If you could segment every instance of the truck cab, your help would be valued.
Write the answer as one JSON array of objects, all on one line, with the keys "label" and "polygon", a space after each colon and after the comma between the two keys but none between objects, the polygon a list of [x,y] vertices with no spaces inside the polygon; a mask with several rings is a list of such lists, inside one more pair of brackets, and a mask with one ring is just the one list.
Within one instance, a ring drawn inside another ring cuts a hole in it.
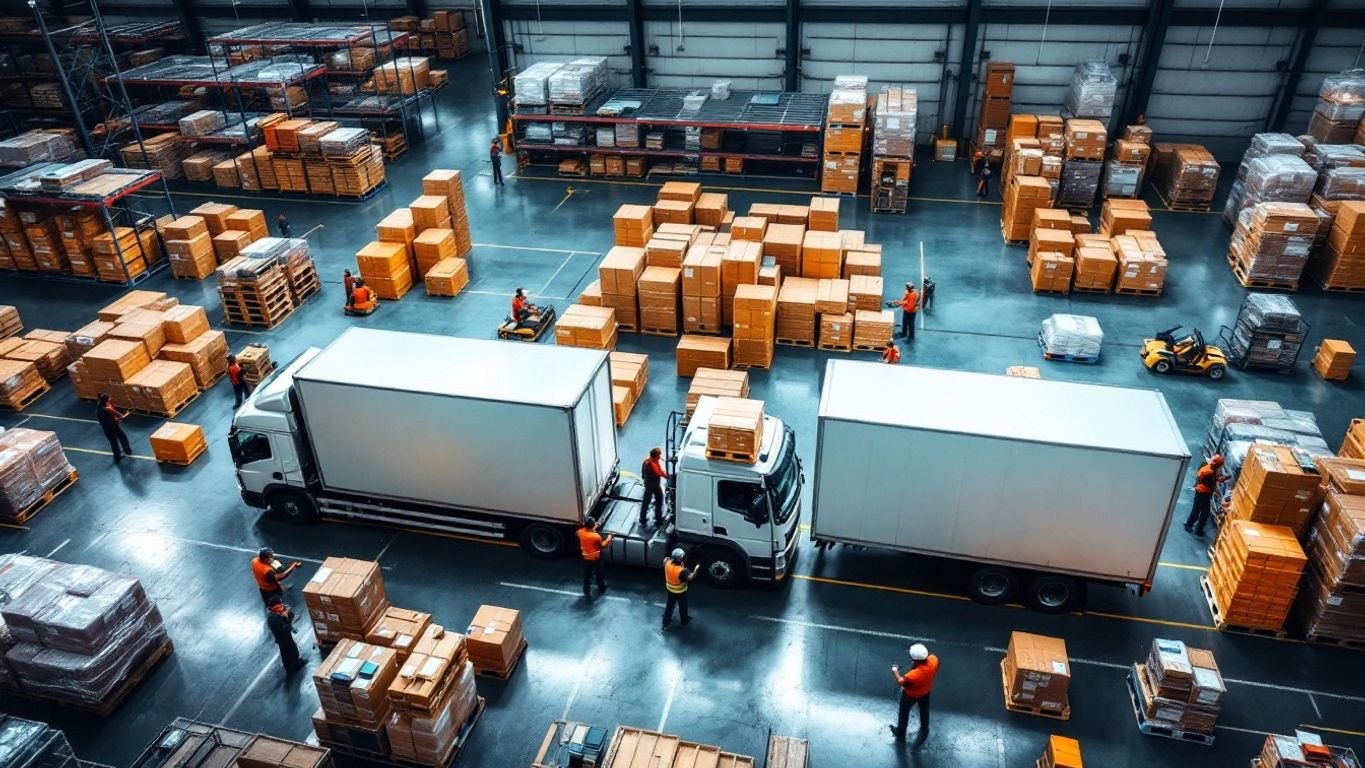
[{"label": "truck cab", "polygon": [[293,373],[310,361],[320,350],[310,349],[283,368],[279,369],[262,380],[234,415],[229,434],[229,447],[235,466],[239,489],[244,503],[253,508],[266,509],[279,518],[298,523],[309,522],[315,517],[314,506],[306,491],[312,483],[313,467],[306,440],[302,439],[301,425],[296,421],[297,410],[291,401]]}]

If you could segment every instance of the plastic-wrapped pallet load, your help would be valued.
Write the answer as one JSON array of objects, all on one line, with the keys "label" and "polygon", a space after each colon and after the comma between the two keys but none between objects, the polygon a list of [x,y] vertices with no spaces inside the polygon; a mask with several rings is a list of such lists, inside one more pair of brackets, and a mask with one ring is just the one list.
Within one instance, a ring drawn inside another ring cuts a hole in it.
[{"label": "plastic-wrapped pallet load", "polygon": [[329,132],[322,136],[318,142],[321,153],[325,157],[347,157],[364,148],[369,142],[369,133],[365,129],[342,127]]},{"label": "plastic-wrapped pallet load", "polygon": [[563,65],[559,63],[539,62],[533,64],[514,76],[513,83],[516,105],[519,109],[524,106],[545,108],[549,101],[549,83],[551,76],[560,70]]},{"label": "plastic-wrapped pallet load", "polygon": [[1234,272],[1244,284],[1272,282],[1284,287],[1297,288],[1298,282],[1307,263],[1319,223],[1311,208],[1303,203],[1274,203],[1262,202],[1242,211],[1229,245],[1229,260],[1233,265]]},{"label": "plastic-wrapped pallet load", "polygon": [[1308,128],[1308,134],[1321,142],[1343,144],[1351,142],[1354,138],[1357,126],[1365,115],[1365,70],[1354,69],[1324,78],[1317,103]]},{"label": "plastic-wrapped pallet load", "polygon": [[1112,114],[1117,88],[1117,81],[1108,64],[1099,60],[1091,60],[1077,64],[1073,71],[1070,86],[1065,103],[1065,110],[1075,117],[1094,118],[1106,121]]},{"label": "plastic-wrapped pallet load", "polygon": [[1365,200],[1365,167],[1339,167],[1323,171],[1318,175],[1315,191],[1316,195],[1326,201],[1359,200]]},{"label": "plastic-wrapped pallet load", "polygon": [[1211,651],[1187,647],[1179,640],[1155,639],[1144,663],[1134,664],[1140,708],[1145,720],[1153,724],[1191,733],[1212,734],[1226,693],[1226,688]]},{"label": "plastic-wrapped pallet load", "polygon": [[1088,208],[1093,206],[1105,164],[1101,161],[1094,161],[1075,159],[1067,159],[1063,166],[1057,201],[1057,206],[1065,208]]},{"label": "plastic-wrapped pallet load", "polygon": [[160,614],[137,579],[100,569],[21,555],[0,556],[0,591],[11,597],[0,609],[0,619],[7,626],[15,645],[6,652],[6,659],[25,693],[46,699],[97,708],[117,701],[126,691],[126,686],[139,680],[141,669],[169,651],[170,644]]},{"label": "plastic-wrapped pallet load", "polygon": [[1295,609],[1300,626],[1310,640],[1365,642],[1365,595],[1360,588],[1365,582],[1365,493],[1356,479],[1365,471],[1365,460],[1318,457],[1316,464],[1317,474],[1309,477],[1322,479],[1325,495],[1305,547],[1309,562]]},{"label": "plastic-wrapped pallet load", "polygon": [[1314,415],[1310,412],[1283,409],[1277,402],[1233,399],[1220,399],[1216,405],[1204,448],[1205,457],[1220,454],[1225,458],[1224,473],[1230,478],[1217,488],[1220,500],[1230,498],[1252,444],[1259,442],[1286,446],[1295,452],[1301,463],[1310,462],[1317,456],[1333,456],[1333,452],[1323,439]]},{"label": "plastic-wrapped pallet load", "polygon": [[1305,138],[1305,151],[1303,155],[1304,160],[1319,173],[1338,168],[1355,167],[1365,165],[1365,149],[1352,144],[1337,144],[1317,141],[1310,138]]},{"label": "plastic-wrapped pallet load", "polygon": [[1250,162],[1256,159],[1274,156],[1289,156],[1302,158],[1308,148],[1292,135],[1284,133],[1259,133],[1253,135],[1251,143],[1244,154],[1231,188],[1224,212],[1224,221],[1229,226],[1235,226],[1237,216],[1243,208],[1248,207],[1255,202],[1273,201],[1294,202],[1307,202],[1307,199],[1273,197],[1244,202]]},{"label": "plastic-wrapped pallet load", "polygon": [[551,102],[582,104],[590,100],[607,86],[607,61],[605,57],[585,57],[568,62],[550,75],[548,79],[548,97]]},{"label": "plastic-wrapped pallet load", "polygon": [[1325,745],[1320,736],[1298,729],[1293,736],[1268,735],[1258,758],[1254,761],[1258,768],[1358,768],[1361,764],[1350,748]]},{"label": "plastic-wrapped pallet load", "polygon": [[891,86],[883,89],[877,96],[872,135],[872,152],[874,156],[913,158],[917,121],[917,93],[915,89]]},{"label": "plastic-wrapped pallet load", "polygon": [[24,428],[13,428],[0,433],[0,519],[17,519],[41,500],[44,494],[68,480],[74,472],[55,433]]},{"label": "plastic-wrapped pallet load", "polygon": [[1059,313],[1051,316],[1043,322],[1040,339],[1046,354],[1082,358],[1098,358],[1103,340],[1103,332],[1096,318],[1089,316]]},{"label": "plastic-wrapped pallet load", "polygon": [[1295,155],[1269,155],[1244,160],[1238,170],[1238,175],[1224,209],[1224,221],[1231,226],[1236,225],[1238,215],[1243,211],[1259,203],[1275,202],[1294,203],[1308,203],[1318,179],[1317,172],[1300,157]]},{"label": "plastic-wrapped pallet load", "polygon": [[1302,347],[1308,328],[1294,302],[1285,296],[1275,294],[1251,293],[1244,301],[1231,333],[1223,335],[1230,358],[1241,367],[1265,367],[1286,370],[1292,367]]}]

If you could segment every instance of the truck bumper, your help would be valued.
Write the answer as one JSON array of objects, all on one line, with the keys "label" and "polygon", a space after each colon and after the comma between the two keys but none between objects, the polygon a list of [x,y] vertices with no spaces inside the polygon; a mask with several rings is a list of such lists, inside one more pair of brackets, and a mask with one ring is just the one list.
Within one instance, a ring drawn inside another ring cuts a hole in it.
[{"label": "truck bumper", "polygon": [[264,509],[266,505],[263,494],[248,491],[243,489],[240,493],[243,501],[247,506],[258,509]]},{"label": "truck bumper", "polygon": [[799,551],[799,541],[800,537],[798,528],[796,533],[792,536],[785,551],[776,558],[774,573],[774,581],[779,583],[794,571]]}]

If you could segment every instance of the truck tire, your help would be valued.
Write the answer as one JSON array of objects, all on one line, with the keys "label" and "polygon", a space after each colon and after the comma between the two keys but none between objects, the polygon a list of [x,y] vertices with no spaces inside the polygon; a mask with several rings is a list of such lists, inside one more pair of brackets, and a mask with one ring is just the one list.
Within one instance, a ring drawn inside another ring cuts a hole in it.
[{"label": "truck tire", "polygon": [[541,523],[531,523],[520,529],[519,536],[519,542],[522,549],[531,556],[537,559],[548,560],[559,559],[566,554],[568,538],[562,528]]},{"label": "truck tire", "polygon": [[741,556],[730,550],[722,548],[709,548],[701,551],[699,560],[701,565],[700,575],[710,586],[720,588],[738,588],[746,584],[748,579],[746,566]]},{"label": "truck tire", "polygon": [[288,523],[299,525],[317,522],[320,517],[316,506],[311,498],[306,494],[298,491],[280,490],[270,493],[267,497],[267,504],[271,516]]},{"label": "truck tire", "polygon": [[1056,614],[1067,613],[1081,608],[1085,602],[1086,590],[1083,583],[1071,577],[1057,574],[1045,574],[1034,577],[1028,584],[1025,591],[1025,602],[1032,608],[1044,613]]},{"label": "truck tire", "polygon": [[1020,585],[1019,576],[1012,570],[997,566],[985,566],[972,573],[968,580],[967,590],[973,601],[986,605],[1000,605],[1008,603],[1016,598]]}]

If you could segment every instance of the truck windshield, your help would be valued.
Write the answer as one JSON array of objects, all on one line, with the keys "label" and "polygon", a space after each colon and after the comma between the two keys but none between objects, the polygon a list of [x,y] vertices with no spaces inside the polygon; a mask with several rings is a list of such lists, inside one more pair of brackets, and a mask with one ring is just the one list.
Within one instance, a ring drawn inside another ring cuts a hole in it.
[{"label": "truck windshield", "polygon": [[774,472],[769,479],[769,485],[774,522],[779,525],[785,524],[790,518],[796,508],[799,495],[799,470],[794,449],[794,440],[788,439],[780,460]]}]

